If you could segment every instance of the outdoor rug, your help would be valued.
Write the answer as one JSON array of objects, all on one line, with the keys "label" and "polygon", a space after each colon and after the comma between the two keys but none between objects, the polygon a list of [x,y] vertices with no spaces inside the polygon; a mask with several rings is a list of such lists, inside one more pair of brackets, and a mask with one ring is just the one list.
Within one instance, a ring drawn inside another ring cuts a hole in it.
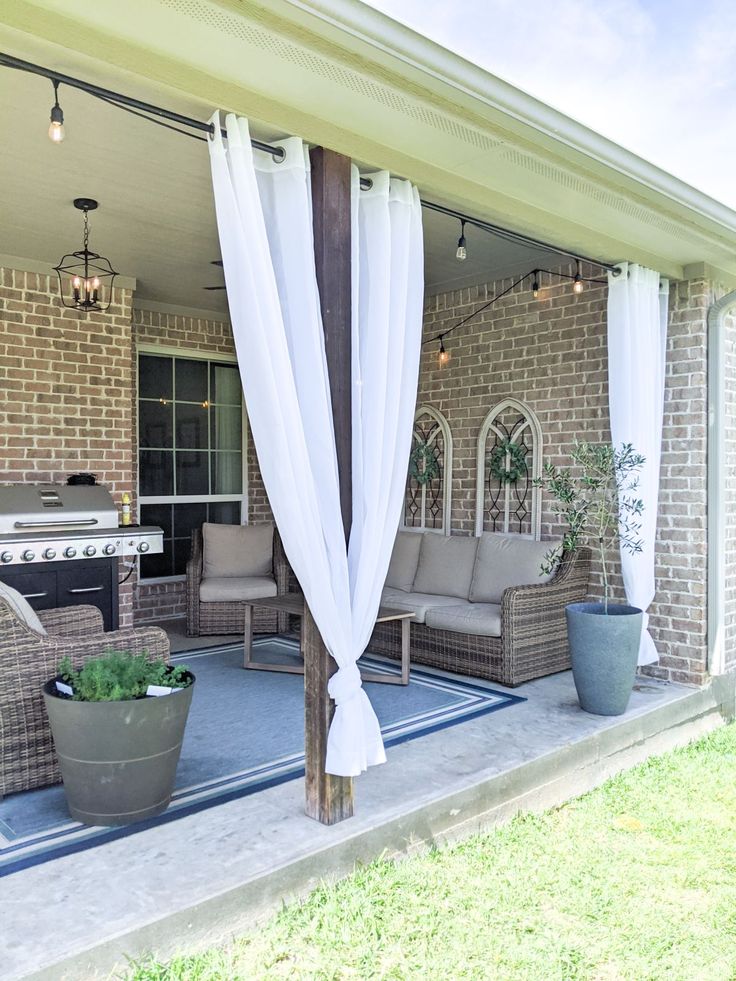
[{"label": "outdoor rug", "polygon": [[[197,678],[177,775],[176,787],[170,807],[160,816],[120,828],[90,828],[70,820],[61,785],[11,795],[0,802],[0,875],[140,831],[304,775],[304,720],[303,676],[242,669],[243,643],[186,652],[171,658],[176,663],[188,664]],[[379,720],[387,747],[523,701],[520,697],[493,690],[487,685],[414,667],[408,686],[366,683],[366,688]],[[289,663],[299,662],[298,643],[291,638],[269,637],[254,641],[259,660]],[[372,671],[399,674],[399,664],[366,657],[360,662]]]}]

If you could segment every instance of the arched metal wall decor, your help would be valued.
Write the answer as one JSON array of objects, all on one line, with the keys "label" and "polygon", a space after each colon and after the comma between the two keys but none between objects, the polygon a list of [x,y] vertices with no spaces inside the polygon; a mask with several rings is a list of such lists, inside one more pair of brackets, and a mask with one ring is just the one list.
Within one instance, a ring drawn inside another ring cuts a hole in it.
[{"label": "arched metal wall decor", "polygon": [[439,411],[428,405],[421,405],[415,415],[411,450],[406,485],[403,524],[405,530],[437,530],[449,536],[451,521],[452,439],[447,420]]},{"label": "arched metal wall decor", "polygon": [[477,452],[476,499],[476,536],[485,531],[520,534],[535,539],[541,538],[541,489],[534,486],[534,480],[542,474],[542,434],[538,419],[529,406],[513,398],[507,398],[496,405],[489,413],[480,430]]}]

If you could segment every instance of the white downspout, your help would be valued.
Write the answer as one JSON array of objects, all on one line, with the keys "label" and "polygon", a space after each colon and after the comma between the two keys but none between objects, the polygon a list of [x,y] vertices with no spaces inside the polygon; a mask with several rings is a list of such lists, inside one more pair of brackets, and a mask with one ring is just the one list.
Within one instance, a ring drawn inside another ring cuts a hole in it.
[{"label": "white downspout", "polygon": [[708,670],[711,675],[719,675],[725,672],[724,630],[725,626],[726,552],[726,354],[725,316],[736,312],[736,291],[732,291],[713,304],[708,313],[708,426],[707,449],[707,600]]}]

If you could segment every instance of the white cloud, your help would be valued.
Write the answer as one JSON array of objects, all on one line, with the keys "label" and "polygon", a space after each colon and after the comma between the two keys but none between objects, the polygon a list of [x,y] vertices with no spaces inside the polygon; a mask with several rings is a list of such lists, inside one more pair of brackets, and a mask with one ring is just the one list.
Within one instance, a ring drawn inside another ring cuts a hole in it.
[{"label": "white cloud", "polygon": [[611,0],[602,5],[578,0],[463,0],[453,3],[437,0],[368,0],[374,6],[578,120],[732,207],[736,207],[735,159],[736,155],[736,4],[731,0]]}]

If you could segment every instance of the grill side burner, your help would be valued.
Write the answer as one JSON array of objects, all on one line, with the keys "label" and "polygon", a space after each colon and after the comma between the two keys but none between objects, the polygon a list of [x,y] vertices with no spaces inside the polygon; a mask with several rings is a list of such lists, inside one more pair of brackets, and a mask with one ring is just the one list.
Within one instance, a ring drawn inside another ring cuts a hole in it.
[{"label": "grill side burner", "polygon": [[106,630],[117,628],[118,619],[118,558],[163,552],[163,531],[156,526],[136,527],[118,527],[118,513],[109,491],[101,485],[11,485],[0,488],[0,579],[21,592],[36,610],[90,602],[102,609]]}]

